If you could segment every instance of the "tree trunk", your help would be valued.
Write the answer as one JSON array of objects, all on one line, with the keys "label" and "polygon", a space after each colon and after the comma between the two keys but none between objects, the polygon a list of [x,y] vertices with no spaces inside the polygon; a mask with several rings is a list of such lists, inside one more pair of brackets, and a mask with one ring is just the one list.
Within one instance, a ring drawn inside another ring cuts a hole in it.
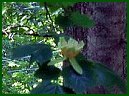
[{"label": "tree trunk", "polygon": [[[109,3],[96,3],[82,2],[84,3],[79,3],[75,4],[74,9],[74,10],[78,10],[82,13],[80,14],[86,14],[90,16],[96,23],[96,24],[93,28],[87,29],[82,28],[78,27],[67,28],[65,31],[65,33],[71,36],[77,40],[82,40],[87,44],[84,49],[83,52],[83,53],[86,57],[86,58],[95,62],[99,62],[105,64],[110,68],[117,72],[123,79],[124,80],[126,80],[126,3],[113,3],[115,2]],[[97,87],[92,89],[85,93],[97,93],[102,94],[107,93],[103,86],[99,86]],[[111,93],[120,93],[120,91],[116,88],[113,89],[115,90]]]}]

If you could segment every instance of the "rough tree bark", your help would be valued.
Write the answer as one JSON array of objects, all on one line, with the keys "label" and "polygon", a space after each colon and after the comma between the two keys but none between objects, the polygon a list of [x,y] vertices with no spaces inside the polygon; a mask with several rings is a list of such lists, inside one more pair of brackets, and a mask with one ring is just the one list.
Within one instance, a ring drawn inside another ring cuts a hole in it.
[{"label": "rough tree bark", "polygon": [[[78,27],[74,27],[70,28],[70,27],[65,30],[65,33],[71,36],[77,40],[82,40],[87,44],[84,49],[83,52],[84,55],[90,60],[97,62],[103,63],[118,73],[123,79],[124,80],[126,80],[126,3],[121,2],[113,3],[115,2],[109,3],[96,3],[85,2],[81,3],[77,3],[73,8],[75,10],[80,10],[81,14],[86,14],[90,16],[96,23],[95,27],[88,29],[86,29]],[[107,93],[103,86],[99,86],[85,93],[103,93],[101,94]],[[120,91],[116,88],[113,89],[115,90],[111,93],[120,93]]]}]

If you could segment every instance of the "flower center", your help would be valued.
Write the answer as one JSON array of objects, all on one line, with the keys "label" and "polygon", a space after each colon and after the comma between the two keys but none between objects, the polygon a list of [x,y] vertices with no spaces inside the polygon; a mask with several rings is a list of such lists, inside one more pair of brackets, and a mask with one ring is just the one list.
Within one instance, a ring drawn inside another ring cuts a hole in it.
[{"label": "flower center", "polygon": [[61,50],[61,54],[70,59],[75,57],[79,52],[80,51],[75,51],[74,48],[68,48],[70,49],[66,48],[62,48]]}]

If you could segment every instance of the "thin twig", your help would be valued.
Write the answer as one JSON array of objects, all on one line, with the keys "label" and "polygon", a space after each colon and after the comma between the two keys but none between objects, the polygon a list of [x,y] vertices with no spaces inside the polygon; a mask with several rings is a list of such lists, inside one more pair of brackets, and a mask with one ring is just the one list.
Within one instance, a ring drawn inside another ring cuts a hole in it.
[{"label": "thin twig", "polygon": [[53,25],[53,21],[51,17],[51,16],[47,7],[47,3],[45,2],[44,1],[44,5],[46,12],[46,17],[48,14],[50,21],[51,19],[51,21]]}]

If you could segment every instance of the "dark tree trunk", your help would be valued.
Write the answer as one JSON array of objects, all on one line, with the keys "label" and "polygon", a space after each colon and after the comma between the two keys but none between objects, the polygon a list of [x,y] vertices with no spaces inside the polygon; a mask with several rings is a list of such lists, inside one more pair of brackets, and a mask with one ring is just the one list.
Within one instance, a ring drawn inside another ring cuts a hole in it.
[{"label": "dark tree trunk", "polygon": [[[74,9],[75,10],[80,10],[81,14],[86,14],[90,16],[96,23],[95,27],[88,29],[86,29],[78,27],[67,28],[65,31],[65,33],[73,37],[77,40],[83,40],[83,41],[88,44],[84,47],[83,53],[87,58],[88,59],[97,62],[103,63],[115,71],[125,80],[126,80],[126,30],[126,3],[94,3],[90,3],[82,2],[84,3],[79,3],[75,4]],[[87,92],[85,93],[106,93],[106,90],[101,86],[96,87],[98,88],[94,88],[94,89]],[[120,93],[120,92],[116,87],[112,93]]]}]

